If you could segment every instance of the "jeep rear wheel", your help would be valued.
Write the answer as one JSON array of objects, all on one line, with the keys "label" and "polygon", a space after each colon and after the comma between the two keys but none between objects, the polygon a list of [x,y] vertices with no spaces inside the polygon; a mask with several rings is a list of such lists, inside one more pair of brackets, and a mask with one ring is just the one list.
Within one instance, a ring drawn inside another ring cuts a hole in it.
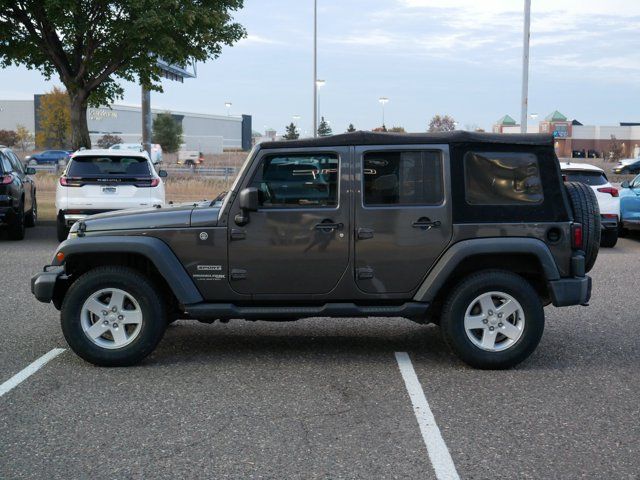
[{"label": "jeep rear wheel", "polygon": [[163,301],[156,292],[156,287],[147,279],[136,271],[125,267],[99,267],[86,273],[73,283],[66,295],[61,309],[61,324],[65,338],[74,352],[87,361],[102,366],[129,366],[139,362],[153,351],[163,336],[167,323],[166,309]]},{"label": "jeep rear wheel", "polygon": [[518,275],[505,271],[485,271],[472,275],[458,284],[445,302],[440,323],[445,340],[454,352],[466,363],[474,367],[484,369],[503,369],[512,367],[523,361],[534,351],[540,340],[544,329],[544,314],[542,304],[537,293],[527,281]]},{"label": "jeep rear wheel", "polygon": [[589,272],[593,267],[597,258],[600,245],[601,235],[601,229],[600,212],[596,196],[593,190],[588,186],[579,182],[566,182],[565,186],[569,195],[573,212],[574,221],[582,225],[583,233],[583,249],[585,253],[585,271]]}]

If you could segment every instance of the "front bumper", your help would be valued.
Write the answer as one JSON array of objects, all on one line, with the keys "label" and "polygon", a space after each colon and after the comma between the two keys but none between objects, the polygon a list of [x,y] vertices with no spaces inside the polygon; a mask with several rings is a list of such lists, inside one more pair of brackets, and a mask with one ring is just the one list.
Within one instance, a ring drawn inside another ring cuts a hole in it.
[{"label": "front bumper", "polygon": [[58,282],[66,280],[66,276],[64,266],[49,266],[31,278],[31,291],[38,301],[45,303],[49,303],[53,300],[56,286]]},{"label": "front bumper", "polygon": [[578,305],[588,305],[591,296],[592,284],[592,279],[588,276],[579,277],[565,278],[548,282],[549,291],[553,305],[559,307]]}]

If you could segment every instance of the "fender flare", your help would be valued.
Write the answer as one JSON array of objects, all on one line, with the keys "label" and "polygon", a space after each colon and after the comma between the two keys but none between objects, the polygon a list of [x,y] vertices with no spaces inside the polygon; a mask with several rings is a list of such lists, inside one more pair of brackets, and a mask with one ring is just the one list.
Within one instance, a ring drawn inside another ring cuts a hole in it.
[{"label": "fender flare", "polygon": [[[91,254],[98,255],[108,253],[135,253],[143,256],[151,262],[163,277],[178,300],[182,304],[190,304],[203,302],[203,298],[192,279],[169,246],[158,238],[143,236],[90,236],[78,238],[69,239],[60,244],[55,253],[62,251],[66,259],[78,254]],[[51,265],[61,265],[54,255]]]},{"label": "fender flare", "polygon": [[414,297],[414,301],[427,302],[432,302],[440,289],[446,282],[455,269],[466,259],[472,256],[487,254],[507,254],[511,253],[533,255],[539,260],[547,281],[560,280],[560,275],[554,259],[547,245],[539,239],[529,238],[486,238],[465,240],[452,245],[439,259],[420,286]]}]

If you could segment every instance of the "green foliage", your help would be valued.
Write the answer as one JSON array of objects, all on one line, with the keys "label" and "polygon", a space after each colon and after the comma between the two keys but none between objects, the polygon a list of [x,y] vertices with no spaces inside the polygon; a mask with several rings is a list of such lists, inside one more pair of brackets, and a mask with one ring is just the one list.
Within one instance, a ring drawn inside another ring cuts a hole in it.
[{"label": "green foliage", "polygon": [[167,113],[158,114],[153,123],[153,142],[160,144],[163,150],[169,153],[173,153],[177,151],[182,143],[182,136],[183,132],[182,125],[175,120],[170,113],[166,112]]},{"label": "green foliage", "polygon": [[71,130],[69,98],[65,91],[55,86],[52,91],[42,96],[40,101],[39,112],[39,123],[40,129],[36,136],[36,143],[39,148],[48,148],[63,149],[68,147],[69,143]]},{"label": "green foliage", "polygon": [[455,124],[455,120],[451,116],[447,115],[442,116],[440,115],[435,115],[431,120],[428,128],[428,132],[445,132],[454,131],[456,127]]},{"label": "green foliage", "polygon": [[352,123],[350,123],[346,131],[348,132],[346,133],[351,133],[356,132],[356,129]]},{"label": "green foliage", "polygon": [[16,131],[10,130],[0,130],[0,145],[4,145],[10,147],[14,146],[17,142],[17,135]]},{"label": "green foliage", "polygon": [[107,149],[113,145],[119,144],[123,142],[121,138],[116,135],[106,134],[96,141],[97,145],[100,148]]},{"label": "green foliage", "polygon": [[294,123],[292,121],[286,128],[286,132],[284,136],[283,135],[283,139],[288,140],[295,140],[299,138],[299,134],[296,127]]},{"label": "green foliage", "polygon": [[34,0],[25,1],[0,0],[0,66],[21,65],[37,70],[48,80],[57,75],[65,86],[70,97],[73,123],[73,143],[90,143],[86,121],[86,105],[105,105],[122,96],[123,90],[120,81],[137,81],[152,90],[161,91],[160,72],[155,61],[160,58],[172,64],[184,65],[193,60],[202,62],[219,56],[224,46],[233,44],[246,35],[244,28],[233,20],[232,14],[243,6],[243,0]]},{"label": "green foliage", "polygon": [[317,132],[319,136],[323,137],[327,136],[331,136],[333,133],[331,128],[327,122],[326,122],[324,117],[321,117],[321,121],[318,127],[318,131]]},{"label": "green foliage", "polygon": [[390,129],[387,131],[394,133],[406,133],[404,127],[399,126],[395,126]]},{"label": "green foliage", "polygon": [[19,148],[24,151],[32,145],[35,139],[33,134],[23,125],[19,124],[16,127],[16,143]]}]

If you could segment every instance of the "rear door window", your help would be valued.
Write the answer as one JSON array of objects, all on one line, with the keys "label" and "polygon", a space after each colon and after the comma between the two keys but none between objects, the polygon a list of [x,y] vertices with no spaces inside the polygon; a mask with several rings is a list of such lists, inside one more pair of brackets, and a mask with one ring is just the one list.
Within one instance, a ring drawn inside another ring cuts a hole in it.
[{"label": "rear door window", "polygon": [[363,200],[365,206],[437,205],[443,201],[443,181],[441,156],[438,152],[428,151],[386,151],[382,152],[369,152],[364,155],[363,162]]},{"label": "rear door window", "polygon": [[113,156],[82,156],[73,158],[70,163],[67,175],[71,177],[85,177],[110,175],[144,177],[152,176],[147,159],[139,157]]},{"label": "rear door window", "polygon": [[606,176],[601,172],[579,171],[563,171],[562,174],[566,177],[566,181],[573,182],[580,182],[590,186],[599,186],[604,185],[608,183]]},{"label": "rear door window", "polygon": [[467,203],[471,205],[524,205],[539,204],[543,202],[543,191],[537,155],[530,153],[492,152],[467,152],[464,157],[465,195]]},{"label": "rear door window", "polygon": [[9,173],[13,171],[13,168],[9,160],[4,153],[0,152],[0,164],[1,162],[0,170],[5,173]]}]

